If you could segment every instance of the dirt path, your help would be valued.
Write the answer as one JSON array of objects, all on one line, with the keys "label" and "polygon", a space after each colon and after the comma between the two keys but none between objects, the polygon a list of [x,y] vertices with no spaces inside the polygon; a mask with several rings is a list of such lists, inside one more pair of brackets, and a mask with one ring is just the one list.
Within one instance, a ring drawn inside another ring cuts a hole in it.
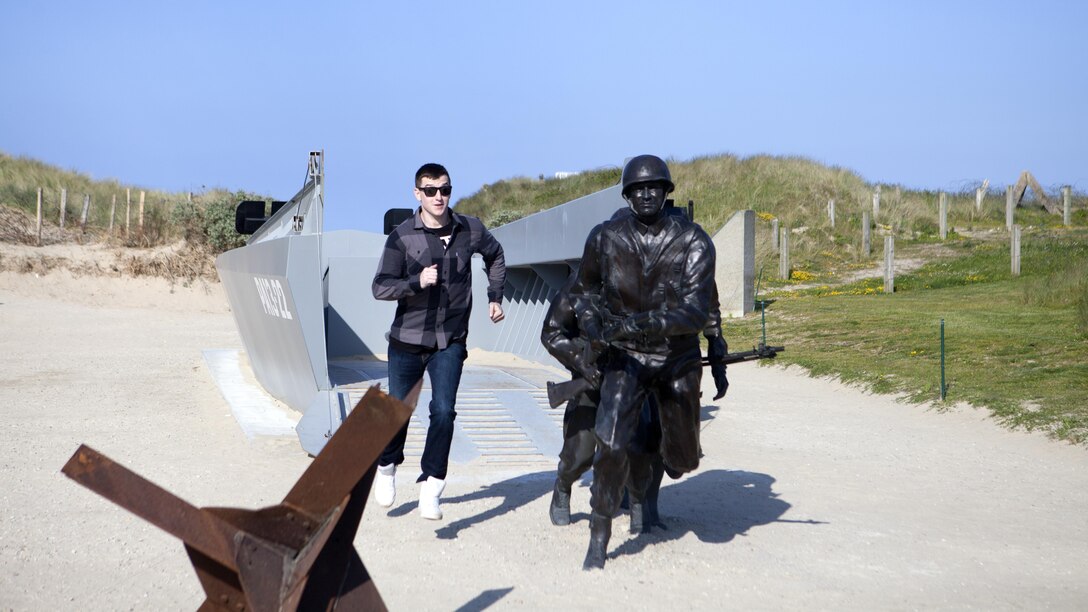
[{"label": "dirt path", "polygon": [[[1087,609],[1088,601],[1088,452],[1028,434],[1004,431],[970,408],[941,414],[779,368],[747,364],[730,367],[732,385],[725,401],[705,407],[703,465],[696,473],[664,484],[661,507],[670,529],[639,537],[625,534],[626,517],[618,517],[605,572],[580,571],[588,536],[588,488],[575,487],[573,526],[555,529],[545,519],[553,471],[549,468],[515,469],[468,465],[451,472],[440,523],[425,521],[416,515],[417,487],[404,477],[392,511],[367,508],[356,545],[390,609],[666,609]],[[200,357],[203,349],[241,347],[218,286],[185,288],[163,282],[2,272],[0,276],[0,398],[5,442],[0,452],[0,608],[19,610],[195,609],[203,596],[179,542],[68,480],[58,471],[79,444],[85,442],[195,504],[258,507],[278,502],[309,462],[293,438],[244,438]]]},{"label": "dirt path", "polygon": [[[913,272],[928,263],[954,255],[953,251],[944,245],[938,244],[924,244],[913,246],[908,253],[899,253],[894,262],[894,274],[903,275]],[[832,280],[824,280],[817,282],[798,283],[775,287],[773,291],[784,291],[788,292],[821,287],[836,287],[871,278],[882,279],[884,274],[884,264],[882,260],[864,268],[844,270]]]}]

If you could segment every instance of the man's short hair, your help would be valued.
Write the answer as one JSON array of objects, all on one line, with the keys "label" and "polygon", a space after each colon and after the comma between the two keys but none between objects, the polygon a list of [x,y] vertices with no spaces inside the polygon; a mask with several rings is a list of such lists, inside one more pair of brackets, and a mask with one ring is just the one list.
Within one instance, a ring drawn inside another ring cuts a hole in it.
[{"label": "man's short hair", "polygon": [[415,187],[420,187],[422,178],[438,179],[444,176],[449,177],[449,174],[445,167],[440,164],[434,163],[426,163],[419,168],[415,175]]}]

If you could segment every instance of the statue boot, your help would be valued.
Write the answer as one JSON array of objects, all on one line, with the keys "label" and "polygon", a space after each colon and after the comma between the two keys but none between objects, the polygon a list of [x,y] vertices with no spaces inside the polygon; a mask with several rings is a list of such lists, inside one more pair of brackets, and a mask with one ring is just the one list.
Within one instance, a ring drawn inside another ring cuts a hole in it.
[{"label": "statue boot", "polygon": [[636,502],[632,501],[629,508],[630,518],[630,523],[629,532],[633,534],[650,533],[652,524],[648,519],[647,510],[645,502]]},{"label": "statue boot", "polygon": [[583,566],[583,570],[603,569],[605,565],[607,549],[611,533],[612,518],[593,512],[590,519],[590,542]]},{"label": "statue boot", "polygon": [[549,516],[552,524],[556,526],[565,526],[570,524],[570,504],[571,488],[568,486],[565,491],[560,480],[556,479],[553,491],[549,512]]},{"label": "statue boot", "polygon": [[652,478],[643,503],[643,511],[645,531],[649,532],[651,528],[667,529],[667,525],[661,520],[658,510],[658,502],[661,482],[664,474],[664,468],[660,458],[654,463]]}]

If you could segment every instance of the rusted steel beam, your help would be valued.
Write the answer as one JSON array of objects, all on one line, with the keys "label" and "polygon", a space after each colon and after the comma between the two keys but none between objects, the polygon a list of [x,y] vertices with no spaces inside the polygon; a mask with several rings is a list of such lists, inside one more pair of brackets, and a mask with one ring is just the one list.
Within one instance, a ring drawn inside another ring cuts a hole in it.
[{"label": "rusted steel beam", "polygon": [[380,452],[410,417],[422,384],[421,380],[404,403],[388,396],[375,387],[368,391],[280,504],[259,510],[211,507],[199,509],[83,444],[62,469],[67,476],[182,540],[207,597],[199,610],[329,610],[334,609],[385,610],[382,600],[353,544],[370,490]]},{"label": "rusted steel beam", "polygon": [[[348,495],[378,458],[384,448],[407,420],[401,418],[394,406],[402,403],[391,397],[372,388],[357,405],[348,419],[344,421],[284,499],[283,503],[313,514],[319,514],[337,504]],[[422,379],[413,388],[402,404],[415,407],[422,385]],[[350,418],[361,408],[366,411],[366,419]]]},{"label": "rusted steel beam", "polygon": [[82,444],[61,470],[64,474],[86,487],[185,542],[209,557],[223,564],[231,564],[234,556],[232,541],[235,529],[217,518],[190,504],[89,447]]}]

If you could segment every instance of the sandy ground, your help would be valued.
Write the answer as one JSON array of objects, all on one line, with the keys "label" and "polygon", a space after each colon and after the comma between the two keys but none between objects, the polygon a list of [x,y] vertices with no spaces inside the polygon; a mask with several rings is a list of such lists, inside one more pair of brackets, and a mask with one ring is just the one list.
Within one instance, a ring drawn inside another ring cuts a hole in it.
[{"label": "sandy ground", "polygon": [[[1031,434],[1002,430],[979,411],[964,409],[941,413],[780,368],[743,364],[730,368],[731,388],[726,400],[706,408],[701,469],[663,487],[661,508],[669,529],[637,537],[626,534],[626,516],[617,517],[606,570],[599,573],[580,570],[588,536],[588,487],[575,487],[573,526],[554,528],[545,518],[553,468],[513,469],[470,464],[453,468],[443,500],[444,521],[425,521],[416,514],[417,486],[403,477],[395,506],[388,512],[370,504],[355,544],[387,603],[393,610],[620,609],[891,610],[928,609],[1088,609],[1088,452]],[[81,276],[55,271],[41,275],[0,272],[0,428],[0,610],[192,610],[202,601],[202,592],[178,541],[67,479],[59,471],[80,443],[86,443],[194,504],[255,508],[279,502],[310,461],[292,437],[245,438],[202,361],[202,349],[241,348],[232,319],[218,285],[179,287],[160,281]]]}]

